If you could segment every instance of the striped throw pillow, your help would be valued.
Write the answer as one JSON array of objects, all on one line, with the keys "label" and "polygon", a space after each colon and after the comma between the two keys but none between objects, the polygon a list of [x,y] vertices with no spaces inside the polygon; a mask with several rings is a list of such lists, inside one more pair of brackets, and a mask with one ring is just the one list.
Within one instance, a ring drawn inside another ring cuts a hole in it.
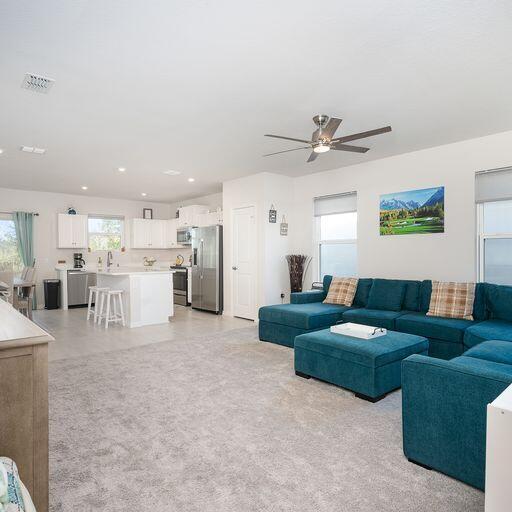
[{"label": "striped throw pillow", "polygon": [[427,313],[428,316],[435,316],[469,320],[473,320],[473,308],[475,297],[475,283],[438,282],[433,280],[429,309]]},{"label": "striped throw pillow", "polygon": [[329,304],[334,304],[347,306],[351,306],[353,302],[357,288],[358,282],[358,278],[347,278],[333,277],[324,303]]}]

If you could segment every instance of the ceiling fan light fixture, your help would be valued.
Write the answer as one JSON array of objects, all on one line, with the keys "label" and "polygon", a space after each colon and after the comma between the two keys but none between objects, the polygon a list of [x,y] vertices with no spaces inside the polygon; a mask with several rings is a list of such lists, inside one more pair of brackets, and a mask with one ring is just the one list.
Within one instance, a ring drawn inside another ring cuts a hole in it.
[{"label": "ceiling fan light fixture", "polygon": [[319,144],[313,148],[313,151],[316,153],[323,153],[327,152],[331,149],[329,145],[321,144]]}]

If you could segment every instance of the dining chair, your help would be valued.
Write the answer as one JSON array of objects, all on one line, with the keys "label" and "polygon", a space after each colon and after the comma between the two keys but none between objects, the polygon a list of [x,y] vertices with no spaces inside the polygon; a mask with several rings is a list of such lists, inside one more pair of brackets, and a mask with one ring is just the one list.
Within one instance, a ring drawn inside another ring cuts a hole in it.
[{"label": "dining chair", "polygon": [[11,271],[0,271],[0,282],[4,284],[0,284],[0,298],[10,303],[14,302],[13,301],[13,285],[14,273]]},{"label": "dining chair", "polygon": [[24,313],[28,318],[32,319],[32,309],[34,289],[34,283],[26,282],[30,284],[21,288],[20,293],[13,293],[13,307],[19,311]]},{"label": "dining chair", "polygon": [[30,267],[24,266],[20,276],[22,280],[26,280],[27,274],[29,270]]}]

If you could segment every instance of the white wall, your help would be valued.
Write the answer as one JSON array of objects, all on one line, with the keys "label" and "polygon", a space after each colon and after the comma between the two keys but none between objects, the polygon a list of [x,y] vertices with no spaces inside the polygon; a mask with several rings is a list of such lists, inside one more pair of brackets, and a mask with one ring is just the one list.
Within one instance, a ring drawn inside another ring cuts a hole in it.
[{"label": "white wall", "polygon": [[144,201],[133,201],[53,193],[6,189],[0,188],[0,210],[5,212],[18,211],[27,211],[40,213],[34,222],[34,255],[36,259],[37,275],[37,285],[36,289],[39,307],[44,306],[42,280],[48,278],[56,278],[56,273],[54,268],[58,260],[65,260],[69,264],[73,264],[73,252],[83,252],[84,259],[90,264],[95,264],[100,254],[105,263],[106,254],[102,251],[95,253],[88,253],[86,249],[75,251],[71,249],[57,249],[57,214],[66,212],[68,207],[72,206],[81,214],[104,214],[123,215],[125,219],[125,245],[127,249],[126,253],[114,252],[114,264],[142,264],[143,256],[154,256],[161,265],[166,264],[174,260],[177,250],[149,250],[130,249],[131,241],[131,228],[129,220],[133,218],[141,218],[143,207],[153,208],[153,218],[167,219],[171,217],[171,210],[169,205]]},{"label": "white wall", "polygon": [[[267,304],[281,302],[280,293],[289,293],[289,286],[286,262],[284,257],[289,251],[289,245],[290,237],[281,237],[279,224],[284,213],[288,219],[292,202],[292,179],[286,176],[269,173],[260,173],[255,175],[228,181],[223,184],[224,253],[224,307],[226,314],[232,314],[232,256],[233,250],[232,241],[233,209],[249,206],[255,206],[256,214],[257,250],[257,296],[256,303],[257,307]],[[277,224],[268,223],[268,213],[272,203],[277,210]]]},{"label": "white wall", "polygon": [[[476,276],[475,204],[474,195],[475,173],[481,170],[509,166],[512,162],[512,131],[494,135],[414,152],[330,171],[308,175],[294,179],[294,214],[291,219],[292,246],[294,251],[314,255],[313,238],[313,198],[319,196],[357,190],[358,198],[358,259],[359,275],[373,277],[455,280],[474,280]],[[379,236],[379,196],[382,194],[445,185],[445,234]]]}]

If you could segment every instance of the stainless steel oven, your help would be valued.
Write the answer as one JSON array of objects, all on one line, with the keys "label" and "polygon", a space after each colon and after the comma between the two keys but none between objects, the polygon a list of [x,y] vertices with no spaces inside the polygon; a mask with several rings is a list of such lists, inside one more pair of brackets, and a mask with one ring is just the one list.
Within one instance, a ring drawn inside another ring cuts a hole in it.
[{"label": "stainless steel oven", "polygon": [[186,306],[190,304],[188,293],[188,271],[187,267],[179,266],[172,266],[171,269],[174,270],[173,279],[173,289],[174,303],[177,304]]},{"label": "stainless steel oven", "polygon": [[180,245],[191,245],[192,241],[192,228],[181,228],[177,230],[177,244]]}]

